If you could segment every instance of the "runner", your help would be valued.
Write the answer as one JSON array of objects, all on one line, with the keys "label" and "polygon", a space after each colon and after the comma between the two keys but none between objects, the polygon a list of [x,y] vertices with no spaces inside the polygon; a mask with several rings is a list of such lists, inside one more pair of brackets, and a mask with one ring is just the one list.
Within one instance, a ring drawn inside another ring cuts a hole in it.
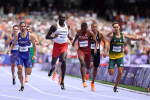
[{"label": "runner", "polygon": [[[33,68],[35,60],[32,60],[32,58],[34,54],[33,44],[31,43],[30,47],[29,45],[30,51],[30,59],[32,64],[32,68]],[[39,45],[39,43],[36,35],[34,34],[32,34],[34,37],[36,44],[37,45]],[[26,31],[30,32],[31,34],[32,32],[32,30],[30,26],[27,26],[26,29]],[[25,70],[25,83],[29,82],[28,81],[27,76],[27,72]],[[30,42],[31,42],[31,41],[30,40]]]},{"label": "runner", "polygon": [[24,91],[23,77],[22,73],[22,69],[23,65],[24,65],[26,69],[24,70],[26,71],[28,75],[30,75],[32,71],[32,67],[30,59],[30,49],[27,47],[31,45],[31,41],[33,43],[34,53],[34,55],[32,59],[35,60],[36,58],[36,43],[33,35],[26,31],[26,24],[25,22],[21,22],[19,26],[20,26],[20,30],[21,32],[14,37],[14,40],[11,46],[7,51],[6,53],[9,54],[9,53],[15,46],[15,45],[17,42],[18,40],[19,50],[17,56],[17,61],[18,73],[18,77],[20,81],[21,85],[21,89],[18,91]]},{"label": "runner", "polygon": [[97,45],[95,45],[94,54],[97,54],[97,49],[98,41],[97,43],[96,38],[93,32],[89,30],[87,30],[88,26],[87,28],[87,23],[82,23],[81,28],[82,29],[78,30],[74,40],[72,44],[73,48],[75,43],[75,42],[78,38],[79,39],[78,42],[79,47],[78,50],[78,57],[81,64],[81,70],[80,68],[81,72],[83,84],[83,87],[87,87],[86,83],[85,82],[85,78],[84,80],[85,76],[85,67],[84,69],[85,65],[87,69],[90,69],[91,51],[90,46],[91,38],[93,38],[93,42]]},{"label": "runner", "polygon": [[[91,60],[90,67],[91,69],[94,64],[93,74],[93,78],[91,84],[91,90],[94,91],[95,89],[94,82],[97,74],[97,70],[99,66],[100,62],[100,45],[101,39],[103,41],[104,45],[104,52],[103,57],[105,58],[107,54],[107,46],[104,36],[101,32],[98,31],[98,26],[96,22],[93,22],[91,25],[92,33],[93,31],[94,35],[96,38],[98,42],[97,53],[98,54],[94,55],[95,43],[94,44],[92,37],[91,40]],[[89,74],[90,70],[87,70],[85,78],[87,81],[89,78]]]},{"label": "runner", "polygon": [[[15,46],[11,51],[10,60],[11,64],[11,68],[13,81],[14,82],[12,82],[14,86],[16,83],[15,78],[17,77],[14,75],[15,71],[15,65],[17,64],[15,64],[18,51],[18,41],[15,45]],[[13,34],[9,35],[8,36],[7,41],[5,43],[6,48],[9,44],[11,46],[14,40],[15,35],[18,34],[19,30],[19,26],[18,25],[14,25],[13,28]]]},{"label": "runner", "polygon": [[[65,23],[66,16],[64,14],[60,14],[62,15],[59,15],[59,21],[56,25],[52,25],[50,28],[50,31],[49,29],[47,36],[46,34],[46,39],[54,39],[54,45],[53,49],[52,60],[51,65],[52,67],[48,74],[48,76],[51,76],[53,73],[55,69],[55,67],[54,67],[59,56],[61,53],[62,60],[62,64],[61,68],[62,72],[61,82],[60,86],[61,84],[61,89],[64,90],[65,90],[64,83],[64,79],[66,68],[66,63],[67,51],[68,47],[67,40],[67,35],[69,39],[73,39],[71,37],[70,38],[68,32],[69,34],[70,30],[69,32],[70,26]],[[54,37],[50,35],[53,33],[54,33]]]},{"label": "runner", "polygon": [[106,36],[110,38],[111,41],[110,42],[109,58],[109,64],[108,69],[109,75],[113,75],[114,73],[114,68],[115,64],[117,64],[118,70],[118,74],[116,80],[116,82],[113,89],[114,92],[118,92],[117,87],[121,79],[122,75],[123,67],[124,67],[123,56],[123,50],[124,38],[131,40],[137,41],[145,39],[141,37],[139,38],[127,35],[125,32],[120,32],[120,26],[118,22],[113,22],[112,25],[113,28],[111,32],[106,35]]},{"label": "runner", "polygon": [[[58,81],[59,85],[61,81],[61,75],[60,77],[61,72],[61,68],[60,70],[62,62],[61,57],[61,55],[59,55],[59,58],[56,63],[54,72],[52,78],[53,82],[54,81],[57,73],[56,71],[58,68],[59,73],[58,80],[59,78],[59,83]],[[67,37],[67,41],[69,45],[70,44],[71,46],[71,42]],[[46,44],[47,48],[51,43],[51,39],[47,45]]]}]

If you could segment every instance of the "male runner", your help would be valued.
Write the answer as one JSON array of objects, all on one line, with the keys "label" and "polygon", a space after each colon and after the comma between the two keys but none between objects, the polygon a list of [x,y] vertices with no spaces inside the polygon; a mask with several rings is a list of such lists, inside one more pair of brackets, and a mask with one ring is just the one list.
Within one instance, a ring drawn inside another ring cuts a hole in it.
[{"label": "male runner", "polygon": [[[15,64],[18,51],[18,41],[15,45],[15,46],[11,51],[10,60],[11,64],[11,68],[13,80],[12,84],[13,83],[14,86],[16,82],[15,79],[16,78],[14,74],[15,72]],[[11,46],[14,40],[14,37],[17,33],[18,35],[19,27],[18,25],[14,25],[13,28],[13,34],[9,35],[8,36],[7,41],[5,43],[6,48],[9,44]]]},{"label": "male runner", "polygon": [[[91,40],[91,59],[90,68],[92,68],[94,62],[93,77],[91,84],[91,90],[94,91],[95,89],[94,82],[97,74],[97,70],[99,66],[100,62],[100,45],[101,39],[103,41],[104,45],[104,52],[103,57],[105,58],[107,54],[107,46],[104,36],[101,32],[98,31],[98,26],[96,22],[93,22],[91,25],[92,33],[93,31],[94,35],[96,38],[98,42],[97,53],[98,54],[94,55],[95,43],[94,44],[92,37]],[[89,76],[89,74],[90,70],[87,70],[85,79],[88,80]]]},{"label": "male runner", "polygon": [[87,69],[90,69],[91,51],[90,46],[91,38],[93,38],[93,41],[95,44],[94,54],[97,54],[97,49],[98,41],[97,43],[96,38],[93,32],[89,30],[87,30],[88,26],[87,28],[87,23],[82,23],[81,28],[82,29],[78,30],[74,40],[72,44],[73,48],[75,43],[75,42],[78,38],[79,39],[78,42],[79,47],[78,50],[78,57],[81,64],[81,70],[80,68],[81,72],[83,84],[83,87],[87,87],[86,83],[85,82],[85,78],[84,80],[85,76],[85,68],[84,68],[86,65]]},{"label": "male runner", "polygon": [[[47,36],[46,34],[46,39],[54,39],[54,45],[53,49],[52,60],[51,65],[52,67],[48,74],[48,76],[51,76],[53,73],[55,69],[55,67],[54,67],[59,56],[61,53],[62,60],[62,64],[61,68],[62,72],[61,84],[59,85],[61,85],[61,89],[64,90],[65,90],[64,83],[64,79],[66,67],[66,63],[67,51],[68,47],[67,40],[67,35],[69,39],[73,39],[70,37],[69,36],[69,32],[70,26],[65,23],[66,16],[64,14],[60,14],[62,15],[59,15],[59,21],[56,25],[52,25],[50,28],[50,31],[49,29]],[[54,37],[50,35],[53,33],[54,35]]]},{"label": "male runner", "polygon": [[116,63],[118,67],[118,74],[116,79],[116,83],[115,83],[113,91],[116,92],[118,92],[117,87],[121,79],[122,75],[122,71],[124,66],[123,57],[123,50],[124,38],[131,40],[137,41],[145,39],[141,37],[139,38],[127,35],[125,32],[120,32],[120,26],[118,22],[113,22],[112,24],[113,28],[111,32],[106,35],[106,36],[110,38],[111,41],[110,42],[109,58],[109,64],[108,69],[109,75],[113,75],[114,73],[114,67]]},{"label": "male runner", "polygon": [[[33,68],[35,60],[32,60],[32,58],[34,54],[33,44],[31,43],[30,47],[29,45],[30,51],[30,57],[32,65],[32,69]],[[34,34],[32,34],[34,37],[36,44],[37,45],[39,45],[39,43],[36,35]],[[30,26],[27,26],[26,29],[26,31],[30,32],[31,34],[32,32],[32,30]],[[27,83],[28,82],[26,70],[25,72],[25,83]],[[31,41],[30,40],[30,42],[31,42]]]},{"label": "male runner", "polygon": [[17,60],[18,74],[21,85],[21,89],[18,91],[23,91],[24,89],[23,79],[22,70],[23,65],[24,65],[26,69],[24,70],[26,71],[28,75],[30,75],[32,71],[32,67],[30,59],[30,49],[27,47],[31,45],[31,41],[33,43],[34,53],[34,55],[32,59],[35,60],[36,58],[36,43],[33,35],[26,31],[26,24],[25,22],[21,22],[19,26],[20,26],[20,33],[18,34],[14,37],[14,41],[11,46],[7,51],[6,53],[9,54],[10,51],[14,48],[16,43],[18,42],[19,48],[18,54],[17,56]]}]

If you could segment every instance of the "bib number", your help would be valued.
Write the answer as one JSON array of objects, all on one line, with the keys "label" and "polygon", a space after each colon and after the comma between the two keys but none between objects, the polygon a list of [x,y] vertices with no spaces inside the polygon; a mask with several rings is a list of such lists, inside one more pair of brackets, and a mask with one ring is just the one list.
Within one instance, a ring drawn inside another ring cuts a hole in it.
[{"label": "bib number", "polygon": [[88,45],[88,41],[79,41],[79,46],[82,47],[87,47]]},{"label": "bib number", "polygon": [[[91,49],[95,49],[95,43],[91,43]],[[98,50],[99,48],[99,42],[97,48]]]},{"label": "bib number", "polygon": [[113,46],[113,51],[116,52],[121,52],[121,46]]},{"label": "bib number", "polygon": [[28,46],[24,47],[20,47],[19,51],[22,52],[27,52],[28,50]]}]

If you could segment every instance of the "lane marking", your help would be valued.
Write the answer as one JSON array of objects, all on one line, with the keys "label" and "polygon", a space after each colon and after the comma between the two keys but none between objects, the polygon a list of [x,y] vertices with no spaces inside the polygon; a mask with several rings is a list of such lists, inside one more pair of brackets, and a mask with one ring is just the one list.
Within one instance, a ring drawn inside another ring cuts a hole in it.
[{"label": "lane marking", "polygon": [[[31,87],[37,91],[43,94],[54,96],[59,97],[67,98],[72,99],[84,100],[88,100],[90,99],[85,99],[77,98],[73,97],[65,96],[58,95],[50,94],[43,92],[29,84],[30,83],[27,83],[25,84]],[[11,75],[11,73],[2,68],[0,68],[1,69],[8,74]],[[18,79],[17,76],[16,78]]]},{"label": "lane marking", "polygon": [[24,98],[12,96],[0,94],[0,96],[8,97],[20,99],[31,100],[37,100],[39,99],[34,99]]},{"label": "lane marking", "polygon": [[[83,91],[90,94],[97,95],[105,97],[108,97],[122,99],[132,100],[136,100],[138,99],[133,99],[120,97],[110,96],[98,94],[87,91],[73,86],[66,84],[65,83],[66,86],[79,90]],[[34,76],[45,79],[50,81],[58,83],[56,82],[58,81],[54,81],[50,79],[43,77],[35,74],[31,74]]]}]

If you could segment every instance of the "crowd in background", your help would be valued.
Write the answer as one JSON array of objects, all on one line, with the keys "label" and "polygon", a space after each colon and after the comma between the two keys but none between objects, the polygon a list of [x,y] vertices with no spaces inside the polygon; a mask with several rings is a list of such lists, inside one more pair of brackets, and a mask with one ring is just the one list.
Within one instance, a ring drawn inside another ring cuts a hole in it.
[{"label": "crowd in background", "polygon": [[[46,46],[50,40],[46,40],[45,37],[51,25],[55,24],[58,20],[58,15],[62,13],[61,11],[57,11],[56,9],[53,10],[51,9],[49,14],[48,17],[43,16],[43,17],[40,16],[40,12],[29,12],[33,15],[29,15],[24,12],[17,14],[10,13],[7,15],[0,15],[0,54],[4,54],[8,47],[5,47],[4,43],[5,43],[8,34],[12,34],[12,26],[14,25],[18,25],[22,21],[26,22],[30,27],[32,27],[33,34],[36,34],[40,43],[40,44],[37,48],[37,53],[50,54],[52,53],[53,45],[53,40],[51,43],[48,48]],[[134,42],[136,41],[131,41],[124,39],[124,54],[148,54],[150,50],[150,20],[135,20],[133,15],[125,15],[122,13],[115,17],[114,21],[119,21],[121,29],[121,31],[125,31],[127,34],[135,37],[139,37],[142,36],[146,38],[144,39],[146,40]],[[97,13],[95,13],[91,10],[87,11],[75,9],[73,10],[66,10],[62,12],[67,15],[66,19],[67,17],[66,23],[70,25],[71,27],[71,32],[70,36],[75,38],[76,32],[77,30],[81,28],[81,23],[83,22],[87,22],[89,30],[90,28],[91,30],[91,25],[93,22],[97,22],[98,26],[98,30],[104,34],[104,37],[108,32],[112,31],[112,27],[111,22],[106,21],[97,17]],[[74,48],[70,44],[69,46],[68,55],[77,55],[77,51],[76,53],[78,46],[77,42]],[[103,43],[101,41],[100,49],[102,55],[103,53]],[[109,39],[106,37],[108,49],[109,51]]]}]

